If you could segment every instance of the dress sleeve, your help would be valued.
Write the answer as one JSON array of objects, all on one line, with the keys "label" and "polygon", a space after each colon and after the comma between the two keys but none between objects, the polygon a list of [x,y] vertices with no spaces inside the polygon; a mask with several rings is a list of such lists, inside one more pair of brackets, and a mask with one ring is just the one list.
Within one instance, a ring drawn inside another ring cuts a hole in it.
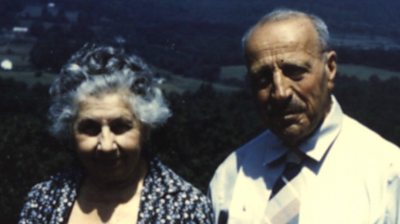
[{"label": "dress sleeve", "polygon": [[204,195],[200,195],[198,196],[194,196],[194,198],[192,202],[193,207],[191,212],[189,212],[190,218],[190,223],[195,224],[199,223],[203,224],[213,224],[214,222],[214,216],[210,200],[206,197]]},{"label": "dress sleeve", "polygon": [[30,190],[30,191],[27,196],[24,204],[22,209],[20,213],[19,224],[29,224],[38,223],[38,222],[41,218],[42,214],[39,210],[39,205],[41,204],[40,200],[44,197],[46,190],[48,187],[45,183],[41,183],[36,185]]},{"label": "dress sleeve", "polygon": [[[74,178],[70,178],[70,176],[63,173],[59,173],[51,177],[48,181],[42,182],[34,186],[28,194],[20,214],[19,224],[23,224],[50,223],[54,224],[59,223],[63,223],[68,217],[77,194],[76,191],[77,182]],[[79,173],[74,177],[79,178]]]}]

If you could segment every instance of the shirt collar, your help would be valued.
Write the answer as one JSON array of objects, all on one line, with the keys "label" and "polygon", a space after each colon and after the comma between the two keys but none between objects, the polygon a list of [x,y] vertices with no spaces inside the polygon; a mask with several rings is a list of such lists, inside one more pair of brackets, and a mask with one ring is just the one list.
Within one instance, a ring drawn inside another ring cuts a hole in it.
[{"label": "shirt collar", "polygon": [[304,152],[307,156],[313,159],[318,162],[320,162],[338,135],[340,131],[342,123],[343,115],[342,110],[336,99],[333,95],[331,96],[332,102],[331,108],[328,114],[325,118],[322,124],[312,136],[300,145],[300,150]]},{"label": "shirt collar", "polygon": [[[336,100],[336,99],[333,95],[331,96],[332,102],[331,109],[325,118],[323,122],[311,137],[306,141],[299,146],[300,150],[306,154],[309,157],[316,161],[321,161],[323,157],[326,153],[331,145],[334,141],[340,131],[343,117],[343,113],[340,106]],[[266,131],[261,135],[257,138],[266,138],[264,149],[268,148],[268,152],[264,154],[264,165],[268,165],[282,157],[287,152],[288,148],[282,144],[282,142],[276,135],[269,131]]]},{"label": "shirt collar", "polygon": [[269,149],[267,150],[269,151],[264,153],[264,160],[263,165],[267,165],[272,163],[283,157],[287,150],[286,148],[278,137],[270,131],[268,130],[261,136],[259,137],[264,137],[266,141],[262,141],[266,143],[264,149]]}]

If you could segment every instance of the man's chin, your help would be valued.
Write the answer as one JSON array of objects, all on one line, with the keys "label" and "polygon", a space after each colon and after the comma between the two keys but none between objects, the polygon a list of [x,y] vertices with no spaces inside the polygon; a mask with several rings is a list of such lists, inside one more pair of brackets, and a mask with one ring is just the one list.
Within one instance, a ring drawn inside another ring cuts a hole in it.
[{"label": "man's chin", "polygon": [[282,140],[285,144],[290,145],[297,145],[297,144],[302,138],[302,134],[301,127],[298,126],[300,125],[295,124],[291,124],[293,125],[275,127],[271,127],[270,130]]}]

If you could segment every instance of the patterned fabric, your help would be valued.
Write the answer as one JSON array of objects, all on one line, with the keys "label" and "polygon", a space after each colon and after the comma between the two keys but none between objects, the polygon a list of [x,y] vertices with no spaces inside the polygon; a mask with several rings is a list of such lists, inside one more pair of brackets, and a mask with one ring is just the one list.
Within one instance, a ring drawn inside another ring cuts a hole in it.
[{"label": "patterned fabric", "polygon": [[[206,223],[213,223],[213,216],[209,200],[197,189],[185,181],[172,171],[166,167],[157,159],[153,159],[150,163],[149,172],[145,178],[144,185],[141,195],[140,208],[137,223],[143,224],[156,223]],[[34,186],[28,195],[27,200],[20,215],[19,224],[36,223],[41,223],[58,224],[67,223],[73,204],[76,199],[82,176],[79,172],[68,172],[58,174],[54,176],[48,181],[40,183]]]}]

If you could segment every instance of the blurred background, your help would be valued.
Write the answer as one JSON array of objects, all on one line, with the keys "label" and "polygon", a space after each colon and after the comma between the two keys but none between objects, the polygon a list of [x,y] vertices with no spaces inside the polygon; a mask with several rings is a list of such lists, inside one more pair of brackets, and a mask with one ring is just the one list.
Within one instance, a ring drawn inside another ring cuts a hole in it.
[{"label": "blurred background", "polygon": [[27,192],[33,184],[45,179],[58,170],[69,167],[72,159],[69,149],[48,135],[46,114],[49,103],[48,86],[72,53],[87,43],[109,44],[125,48],[129,52],[142,56],[165,81],[162,86],[174,114],[167,124],[153,133],[151,146],[161,159],[187,180],[206,193],[208,182],[219,163],[233,150],[262,131],[261,122],[256,111],[246,82],[240,40],[244,32],[264,14],[277,7],[284,7],[302,10],[319,15],[326,21],[331,31],[333,48],[337,50],[339,58],[339,72],[336,82],[335,94],[346,113],[352,116],[394,143],[400,145],[400,99],[397,95],[400,91],[400,18],[398,14],[400,0],[336,0],[126,0],[60,0],[56,1],[34,0],[1,0],[0,6],[0,107],[0,223],[15,223]]}]

